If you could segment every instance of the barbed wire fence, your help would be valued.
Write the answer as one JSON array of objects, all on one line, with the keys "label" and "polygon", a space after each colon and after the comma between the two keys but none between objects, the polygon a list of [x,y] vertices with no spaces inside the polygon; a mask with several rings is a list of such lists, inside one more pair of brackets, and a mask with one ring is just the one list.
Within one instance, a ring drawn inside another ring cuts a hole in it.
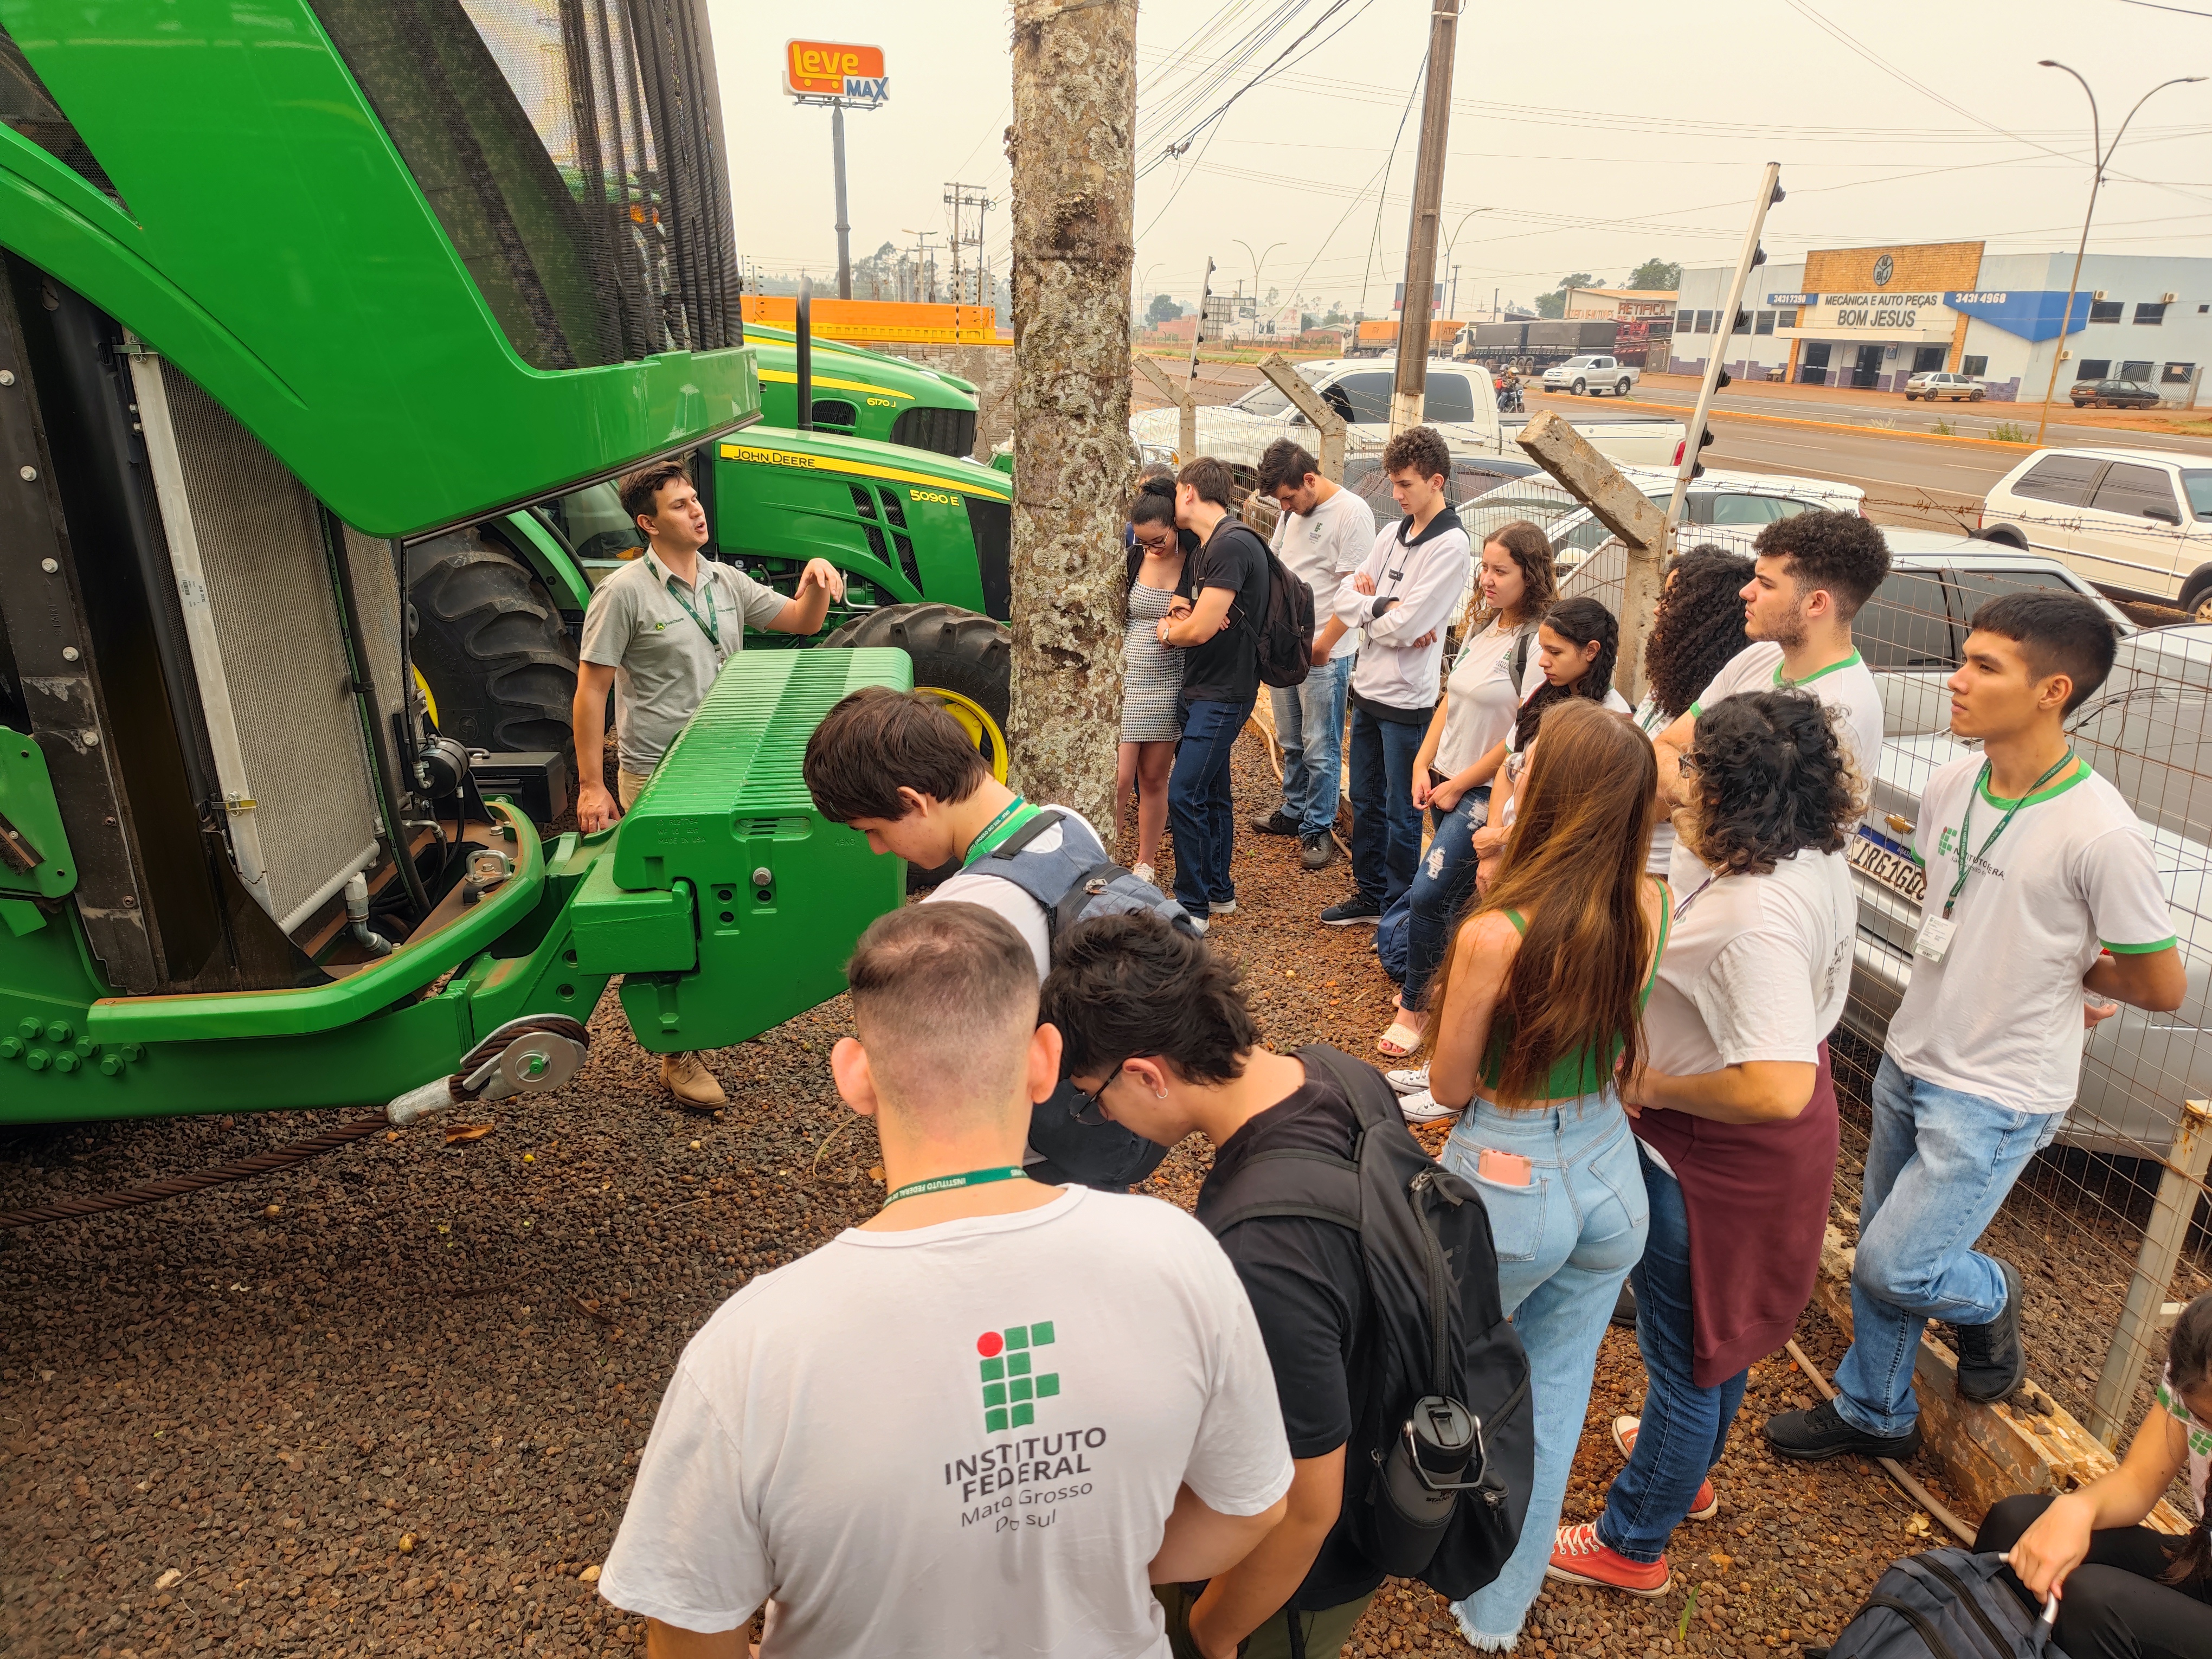
[{"label": "barbed wire fence", "polygon": [[[2137,616],[2180,620],[2174,610],[2103,600],[2124,634],[2112,674],[2067,720],[2075,750],[2122,793],[2148,834],[2190,984],[2183,1007],[2166,1014],[2129,1007],[2085,1033],[2079,1095],[2051,1146],[2034,1157],[1978,1246],[2012,1262],[2022,1274],[2024,1338],[2031,1377],[2107,1445],[2120,1449],[2149,1407],[2173,1313],[2212,1286],[2212,1188],[2206,1180],[2212,1125],[2212,627],[2140,627]],[[1869,496],[1862,507],[1918,507],[1951,513],[1951,537],[1893,536],[1893,572],[1854,623],[1860,650],[1883,690],[1886,741],[1852,859],[1860,903],[1852,989],[1830,1050],[1843,1121],[1831,1217],[1847,1243],[1856,1243],[1869,1121],[1868,1106],[1887,1025],[1908,981],[1926,879],[1905,856],[1929,775],[1972,748],[1950,738],[1948,691],[1974,610],[2001,593],[2044,587],[2091,592],[2081,568],[2097,551],[2098,520],[2079,514],[2006,514],[2034,543],[2068,556],[1958,534],[1977,529],[1972,516],[1900,493],[1895,502]],[[1599,542],[1565,584],[1617,605],[1626,556],[1612,540]],[[2142,542],[2174,550],[2164,579],[2186,581],[2191,557],[2212,561],[2212,549],[2178,531],[2136,540],[2125,556],[2149,564]],[[1748,553],[1757,525],[1684,526],[1684,547],[1711,543]],[[1537,517],[1527,500],[1463,514],[1476,537],[1512,517]],[[1557,489],[1531,478],[1523,496]]]}]

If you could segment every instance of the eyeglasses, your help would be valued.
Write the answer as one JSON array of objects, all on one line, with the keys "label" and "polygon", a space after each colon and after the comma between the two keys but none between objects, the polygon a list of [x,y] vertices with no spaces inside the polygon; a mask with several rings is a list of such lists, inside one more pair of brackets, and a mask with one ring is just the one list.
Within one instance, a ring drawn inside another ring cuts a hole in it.
[{"label": "eyeglasses", "polygon": [[1152,552],[1157,553],[1164,551],[1175,546],[1176,538],[1170,535],[1152,538],[1139,536],[1134,538],[1138,545]]},{"label": "eyeglasses", "polygon": [[1077,1088],[1073,1091],[1080,1103],[1073,1114],[1074,1122],[1082,1127],[1097,1127],[1110,1121],[1100,1097],[1121,1073],[1123,1062],[1116,1062],[1106,1073],[1100,1084],[1094,1090],[1087,1091]]},{"label": "eyeglasses", "polygon": [[1699,763],[1693,753],[1686,751],[1678,757],[1678,769],[1681,776],[1689,777],[1699,769]]}]

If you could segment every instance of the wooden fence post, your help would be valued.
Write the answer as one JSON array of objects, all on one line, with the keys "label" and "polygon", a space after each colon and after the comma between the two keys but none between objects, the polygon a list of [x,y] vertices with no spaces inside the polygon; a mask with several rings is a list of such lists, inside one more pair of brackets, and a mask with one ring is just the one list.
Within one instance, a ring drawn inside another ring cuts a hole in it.
[{"label": "wooden fence post", "polygon": [[2114,1446],[2127,1418],[2136,1384],[2163,1323],[2166,1297],[2212,1160],[2212,1101],[2185,1100],[2165,1164],[2120,1317],[2109,1346],[2087,1423],[2088,1430],[2108,1446]]},{"label": "wooden fence post", "polygon": [[1625,543],[1627,556],[1613,685],[1632,707],[1641,702],[1644,689],[1644,657],[1662,589],[1661,562],[1667,542],[1666,513],[1626,478],[1562,416],[1547,410],[1529,419],[1517,440],[1533,459]]},{"label": "wooden fence post", "polygon": [[1132,358],[1136,368],[1152,384],[1155,390],[1179,410],[1177,465],[1188,462],[1196,457],[1196,427],[1195,404],[1187,385],[1178,386],[1152,359],[1140,356]]},{"label": "wooden fence post", "polygon": [[1296,372],[1289,359],[1279,350],[1261,360],[1258,366],[1272,384],[1283,392],[1315,428],[1319,434],[1319,464],[1322,476],[1333,483],[1341,483],[1346,438],[1346,421]]}]

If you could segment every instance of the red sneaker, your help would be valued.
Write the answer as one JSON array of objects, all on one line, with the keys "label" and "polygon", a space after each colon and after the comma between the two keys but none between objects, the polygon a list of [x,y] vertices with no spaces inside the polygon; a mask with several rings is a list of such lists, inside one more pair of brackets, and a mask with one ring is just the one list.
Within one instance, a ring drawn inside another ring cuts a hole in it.
[{"label": "red sneaker", "polygon": [[[1700,1521],[1711,1519],[1717,1513],[1719,1506],[1716,1491],[1709,1477],[1700,1483],[1686,1518]],[[1612,1427],[1614,1442],[1625,1459],[1632,1455],[1639,1430],[1638,1418],[1623,1415],[1614,1418]]]},{"label": "red sneaker", "polygon": [[1650,1565],[1632,1562],[1600,1541],[1592,1523],[1559,1528],[1547,1572],[1548,1578],[1616,1589],[1646,1598],[1663,1597],[1671,1585],[1671,1573],[1664,1556]]}]

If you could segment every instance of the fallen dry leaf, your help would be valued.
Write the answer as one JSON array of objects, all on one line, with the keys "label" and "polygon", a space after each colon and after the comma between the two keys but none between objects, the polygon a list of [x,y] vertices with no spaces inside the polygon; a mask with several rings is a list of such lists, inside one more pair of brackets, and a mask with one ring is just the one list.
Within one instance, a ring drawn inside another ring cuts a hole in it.
[{"label": "fallen dry leaf", "polygon": [[157,1591],[167,1590],[181,1582],[184,1574],[179,1570],[172,1567],[161,1574],[155,1583],[155,1588]]},{"label": "fallen dry leaf", "polygon": [[867,1172],[870,1179],[878,1184],[883,1184],[886,1178],[884,1167],[879,1164],[871,1167]]},{"label": "fallen dry leaf", "polygon": [[477,1140],[489,1134],[495,1126],[489,1123],[448,1126],[445,1132],[445,1145],[451,1146]]},{"label": "fallen dry leaf", "polygon": [[1727,1554],[1720,1552],[1713,1552],[1709,1559],[1724,1573],[1734,1565],[1733,1558]]},{"label": "fallen dry leaf", "polygon": [[1902,1523],[1903,1530],[1912,1536],[1923,1536],[1928,1534],[1930,1529],[1930,1522],[1925,1515],[1916,1512]]}]

